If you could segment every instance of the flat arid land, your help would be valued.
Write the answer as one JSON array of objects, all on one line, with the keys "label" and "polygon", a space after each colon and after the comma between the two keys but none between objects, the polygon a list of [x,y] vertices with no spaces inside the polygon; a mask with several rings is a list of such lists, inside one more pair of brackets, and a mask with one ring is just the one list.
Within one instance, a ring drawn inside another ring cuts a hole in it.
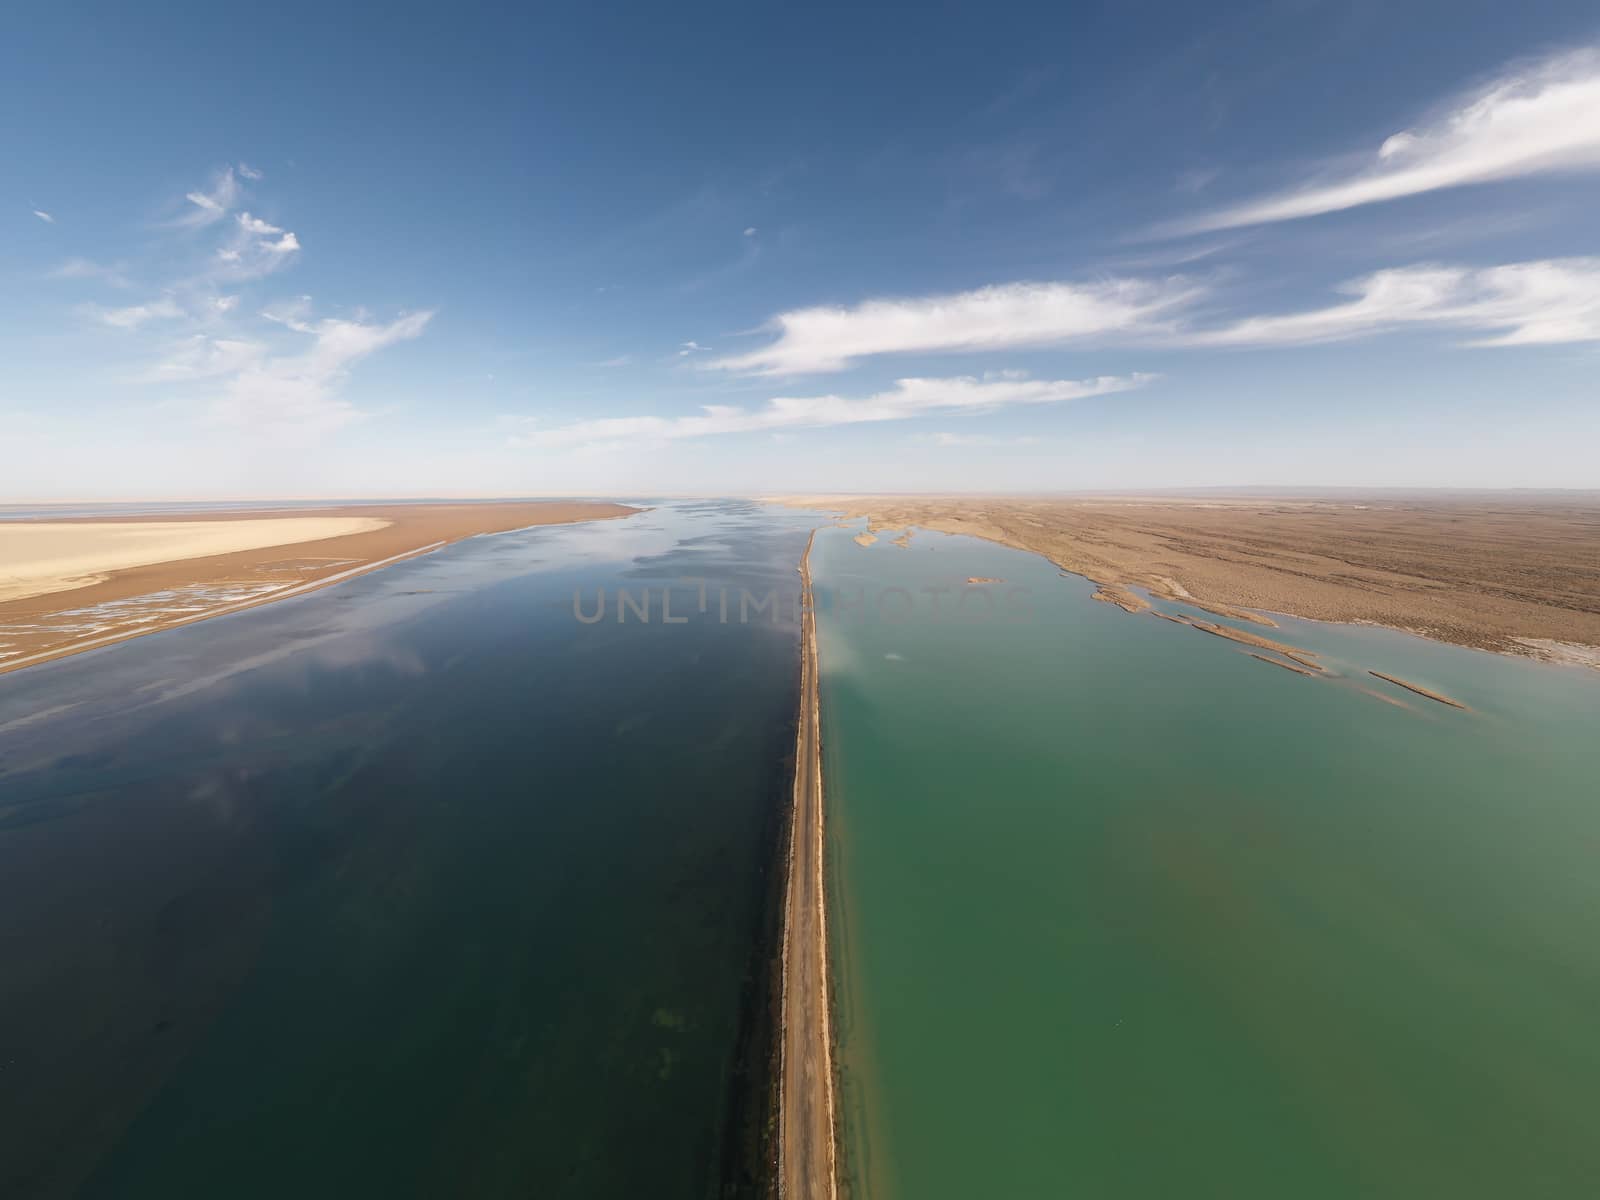
[{"label": "flat arid land", "polygon": [[611,503],[555,501],[357,505],[339,507],[0,521],[0,673],[162,629],[301,593],[467,537],[540,525],[625,516],[638,510]]},{"label": "flat arid land", "polygon": [[784,497],[784,502],[865,517],[874,533],[917,527],[974,536],[1043,555],[1063,569],[1101,584],[1104,598],[1135,611],[1140,603],[1129,586],[1225,615],[1271,625],[1271,612],[1335,622],[1367,622],[1477,648],[1600,667],[1600,493],[1351,493],[1308,495],[1081,496],[1077,497],[885,496]]}]

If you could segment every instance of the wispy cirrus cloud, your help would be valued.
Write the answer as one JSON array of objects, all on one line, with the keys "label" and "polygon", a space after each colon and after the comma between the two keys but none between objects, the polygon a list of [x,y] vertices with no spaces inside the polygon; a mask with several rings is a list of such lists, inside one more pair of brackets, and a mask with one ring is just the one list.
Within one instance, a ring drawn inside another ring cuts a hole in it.
[{"label": "wispy cirrus cloud", "polygon": [[778,339],[757,351],[715,360],[708,366],[758,375],[803,374],[842,370],[872,356],[911,352],[952,353],[1065,344],[1094,349],[1125,345],[1185,349],[1230,346],[1311,344],[1425,326],[1456,328],[1478,334],[1469,344],[1484,347],[1600,341],[1600,258],[1566,258],[1483,267],[1424,264],[1384,269],[1341,286],[1353,299],[1310,311],[1263,314],[1228,320],[1223,297],[1214,288],[1171,277],[1157,279],[1117,278],[1092,287],[1064,284],[1004,284],[953,295],[869,302],[850,309],[804,309],[777,318]]},{"label": "wispy cirrus cloud", "polygon": [[233,282],[263,277],[282,269],[302,248],[296,234],[268,226],[277,236],[263,234],[242,225],[236,235],[216,251],[213,261],[209,264],[207,273],[218,280]]},{"label": "wispy cirrus cloud", "polygon": [[163,297],[146,303],[116,308],[101,308],[97,306],[88,306],[85,311],[94,318],[109,326],[129,330],[136,329],[151,321],[175,319],[185,315],[185,310],[169,297]]},{"label": "wispy cirrus cloud", "polygon": [[1166,227],[1159,233],[1178,235],[1306,218],[1437,190],[1543,174],[1600,169],[1600,49],[1588,48],[1512,68],[1490,83],[1447,104],[1438,117],[1388,137],[1366,161],[1330,169],[1323,179]]},{"label": "wispy cirrus cloud", "polygon": [[1091,283],[1023,282],[995,285],[960,293],[909,298],[873,299],[852,307],[812,307],[778,314],[767,326],[779,335],[770,344],[747,353],[719,358],[708,364],[719,369],[769,376],[834,372],[879,355],[967,352],[1059,345],[1136,333],[1150,333],[1172,325],[1175,317],[1205,293],[1201,286],[1180,278],[1153,280],[1110,278]]},{"label": "wispy cirrus cloud", "polygon": [[[243,194],[239,179],[260,180],[263,174],[242,165],[219,172],[207,189],[188,193],[185,200],[196,211],[168,228],[167,253],[172,259],[158,293],[143,302],[116,307],[85,305],[79,310],[97,323],[119,329],[144,351],[145,360],[125,374],[129,383],[164,386],[166,411],[185,412],[199,424],[244,429],[277,441],[304,441],[331,432],[367,415],[345,393],[345,384],[354,365],[387,347],[421,336],[433,315],[431,310],[406,314],[386,322],[373,320],[358,308],[356,317],[314,317],[310,296],[264,303],[250,297],[251,285],[290,264],[302,249],[296,233],[247,211],[235,211]],[[127,283],[120,270],[75,257],[50,273],[55,279]]]},{"label": "wispy cirrus cloud", "polygon": [[247,233],[260,236],[279,235],[285,233],[283,229],[254,216],[248,212],[241,212],[236,215],[236,220],[241,229]]},{"label": "wispy cirrus cloud", "polygon": [[313,438],[335,431],[367,415],[339,389],[354,364],[383,348],[421,335],[434,314],[429,311],[408,314],[386,324],[327,318],[307,327],[312,343],[296,352],[268,357],[251,345],[214,342],[202,352],[236,359],[222,392],[208,404],[206,416],[215,424],[250,428],[272,437]]},{"label": "wispy cirrus cloud", "polygon": [[215,175],[209,187],[188,192],[184,198],[191,207],[172,224],[178,228],[201,229],[216,225],[231,215],[230,234],[214,251],[202,274],[227,283],[262,277],[281,269],[302,248],[298,236],[293,232],[246,211],[236,211],[246,195],[241,180],[255,182],[264,178],[263,173],[243,164],[222,169]]},{"label": "wispy cirrus cloud", "polygon": [[1342,290],[1355,297],[1343,303],[1296,313],[1251,317],[1223,327],[1192,332],[1184,339],[1192,346],[1225,346],[1310,344],[1342,340],[1418,326],[1453,328],[1474,334],[1470,344],[1488,348],[1600,341],[1600,258],[1570,258],[1519,263],[1483,268],[1455,266],[1413,266],[1380,271],[1347,284]]},{"label": "wispy cirrus cloud", "polygon": [[677,417],[634,416],[592,419],[544,428],[532,420],[510,440],[513,445],[534,448],[561,448],[631,439],[670,440],[730,434],[765,432],[904,420],[942,413],[980,413],[1018,405],[1051,404],[1133,390],[1154,381],[1153,375],[1108,376],[1082,380],[1032,380],[1014,372],[997,376],[900,379],[888,390],[856,399],[837,395],[773,398],[755,410],[729,405],[705,405],[697,414]]},{"label": "wispy cirrus cloud", "polygon": [[240,187],[238,178],[233,167],[226,167],[215,175],[209,188],[190,191],[184,197],[191,207],[175,223],[180,226],[197,227],[214,223],[224,218],[234,207],[240,197]]},{"label": "wispy cirrus cloud", "polygon": [[36,218],[48,224],[56,224],[56,218],[50,213],[46,211],[38,209],[32,209],[32,213]]},{"label": "wispy cirrus cloud", "polygon": [[134,376],[136,382],[176,383],[212,379],[233,375],[256,364],[267,355],[269,347],[263,342],[244,336],[216,335],[194,332],[171,343],[161,357],[149,367]]}]

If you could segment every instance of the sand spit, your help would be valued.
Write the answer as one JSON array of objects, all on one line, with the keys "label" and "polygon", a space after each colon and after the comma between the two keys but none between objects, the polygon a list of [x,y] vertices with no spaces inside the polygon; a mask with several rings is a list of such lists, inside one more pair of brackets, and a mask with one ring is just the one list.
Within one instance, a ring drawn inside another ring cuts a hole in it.
[{"label": "sand spit", "polygon": [[1081,496],[1077,497],[863,496],[790,498],[787,503],[868,518],[870,528],[922,528],[977,537],[1040,554],[1068,572],[1096,581],[1111,581],[1238,620],[1271,625],[1270,612],[1333,622],[1377,624],[1456,644],[1600,668],[1600,492],[1540,493],[1347,492],[1313,495]]},{"label": "sand spit", "polygon": [[[298,594],[395,563],[467,537],[540,525],[626,516],[640,510],[610,503],[551,501],[338,506],[320,509],[194,513],[180,519],[149,517],[0,521],[0,576],[27,582],[31,593],[0,600],[0,673]],[[69,579],[80,582],[40,591],[39,586]]]},{"label": "sand spit", "polygon": [[1250,651],[1250,657],[1269,664],[1274,665],[1303,676],[1315,677],[1319,672],[1307,669],[1289,662],[1256,653]]},{"label": "sand spit", "polygon": [[1187,623],[1205,632],[1249,646],[1274,652],[1290,658],[1304,666],[1309,667],[1319,672],[1323,669],[1310,652],[1246,631],[1239,630],[1211,622],[1191,619]]},{"label": "sand spit", "polygon": [[903,548],[910,548],[912,532],[909,528],[892,540],[891,544]]},{"label": "sand spit", "polygon": [[[1278,622],[1264,614],[1220,603],[1189,598],[1181,601],[1190,606],[1216,615],[1238,620],[1242,620],[1272,628],[1279,627]],[[1170,600],[1174,597],[1162,597]]]},{"label": "sand spit", "polygon": [[1129,613],[1137,613],[1152,608],[1149,602],[1121,585],[1109,584],[1101,584],[1090,598],[1098,601],[1112,604]]},{"label": "sand spit", "polygon": [[1001,584],[1005,582],[1003,579],[996,577],[981,577],[971,576],[966,579],[967,585],[986,585]]},{"label": "sand spit", "polygon": [[854,536],[853,540],[860,546],[867,547],[876,543],[878,539],[872,532],[863,532]]},{"label": "sand spit", "polygon": [[1457,709],[1470,711],[1466,705],[1449,697],[1417,684],[1377,671],[1369,671],[1369,674],[1413,693]]},{"label": "sand spit", "polygon": [[0,521],[0,603],[73,590],[102,582],[115,571],[281,546],[296,545],[380,530],[390,523],[386,520],[362,517],[267,517],[233,521]]}]

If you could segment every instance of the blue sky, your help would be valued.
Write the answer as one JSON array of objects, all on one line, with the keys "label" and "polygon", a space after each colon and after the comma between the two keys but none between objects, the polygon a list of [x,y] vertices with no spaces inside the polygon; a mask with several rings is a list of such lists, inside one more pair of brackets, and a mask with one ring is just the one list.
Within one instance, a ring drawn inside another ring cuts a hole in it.
[{"label": "blue sky", "polygon": [[46,4],[9,15],[0,58],[0,499],[1108,488],[1219,485],[1600,486],[1600,17],[1591,4],[1416,3],[821,5],[552,5],[517,14],[480,4],[233,7],[211,4]]}]

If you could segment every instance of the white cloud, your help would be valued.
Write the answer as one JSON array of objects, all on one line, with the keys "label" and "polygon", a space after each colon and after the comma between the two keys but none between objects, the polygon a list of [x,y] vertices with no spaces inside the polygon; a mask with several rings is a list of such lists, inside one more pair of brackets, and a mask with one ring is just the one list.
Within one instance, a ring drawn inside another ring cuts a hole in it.
[{"label": "white cloud", "polygon": [[780,336],[759,350],[714,360],[713,367],[762,375],[784,375],[839,371],[866,357],[887,354],[984,351],[1060,344],[1087,339],[1155,332],[1167,327],[1175,314],[1202,295],[1202,288],[1179,278],[1152,281],[1112,278],[1089,284],[1019,283],[996,285],[962,293],[913,298],[869,300],[852,308],[814,307],[780,314],[768,324]]},{"label": "white cloud", "polygon": [[259,181],[265,177],[263,172],[247,164],[240,162],[237,166],[237,170],[240,176],[249,181]]},{"label": "white cloud", "polygon": [[511,439],[513,445],[540,448],[559,448],[637,438],[672,440],[708,436],[903,420],[939,413],[980,413],[1011,406],[1056,403],[1125,391],[1146,385],[1156,377],[1142,374],[1081,380],[1035,381],[1011,372],[999,377],[909,378],[898,380],[890,390],[855,399],[834,395],[772,399],[756,410],[726,405],[705,405],[697,415],[674,417],[637,416],[591,419],[545,429],[530,421],[528,429]]},{"label": "white cloud", "polygon": [[235,282],[263,277],[283,268],[302,247],[295,234],[256,220],[247,213],[240,214],[237,231],[230,242],[217,250],[212,274],[220,280]]},{"label": "white cloud", "polygon": [[176,318],[184,315],[183,309],[168,296],[148,303],[111,309],[89,308],[90,314],[107,325],[123,329],[135,329],[150,321]]},{"label": "white cloud", "polygon": [[[163,385],[173,392],[161,402],[170,411],[188,412],[205,424],[242,428],[278,440],[300,441],[336,429],[365,415],[344,394],[344,382],[356,363],[391,345],[420,336],[433,314],[421,311],[383,324],[356,307],[349,318],[313,318],[309,295],[262,307],[248,295],[248,282],[271,274],[293,260],[302,247],[296,234],[237,208],[241,189],[238,178],[259,179],[261,174],[242,165],[219,172],[208,190],[191,193],[187,199],[195,212],[177,224],[194,232],[170,240],[181,256],[156,299],[120,308],[90,306],[81,310],[107,326],[140,333],[149,357],[140,368],[127,372],[130,383]],[[114,271],[85,259],[70,259],[51,274],[62,279],[112,278]],[[192,255],[200,255],[204,265],[197,270]]]},{"label": "white cloud", "polygon": [[1164,231],[1172,233],[1191,233],[1301,218],[1448,188],[1540,174],[1600,169],[1600,50],[1590,48],[1512,69],[1483,88],[1452,101],[1440,116],[1426,124],[1391,135],[1363,165],[1339,172],[1331,179],[1229,208]]},{"label": "white cloud", "polygon": [[56,218],[51,214],[42,210],[35,209],[31,211],[35,217],[46,223],[51,224],[56,223]]},{"label": "white cloud", "polygon": [[262,310],[261,315],[268,320],[282,325],[301,333],[315,332],[309,322],[312,300],[311,295],[302,295],[291,300],[277,302]]},{"label": "white cloud", "polygon": [[255,217],[250,212],[239,212],[236,217],[239,226],[247,233],[264,236],[280,234],[284,232],[281,228]]},{"label": "white cloud", "polygon": [[681,344],[680,348],[677,352],[679,357],[689,356],[695,353],[707,351],[710,348],[701,345],[694,341],[688,341]]},{"label": "white cloud", "polygon": [[300,440],[327,434],[362,418],[365,414],[340,393],[340,387],[353,364],[389,345],[419,336],[432,318],[432,312],[419,312],[383,325],[329,318],[308,327],[314,342],[302,353],[266,358],[251,355],[210,405],[207,416],[216,424],[254,429],[270,436]]},{"label": "white cloud", "polygon": [[1527,262],[1478,269],[1455,266],[1418,266],[1384,270],[1344,286],[1355,298],[1345,303],[1306,312],[1249,318],[1223,328],[1196,332],[1185,339],[1192,345],[1260,345],[1328,342],[1418,325],[1454,328],[1479,334],[1472,344],[1480,346],[1540,345],[1600,341],[1600,258],[1575,258]]},{"label": "white cloud", "polygon": [[227,168],[217,174],[209,191],[190,191],[185,197],[195,208],[177,221],[179,225],[193,227],[207,225],[223,218],[236,204],[239,194],[238,180],[232,168]]},{"label": "white cloud", "polygon": [[743,237],[754,237],[758,231],[756,227],[748,227],[743,230]]},{"label": "white cloud", "polygon": [[162,359],[136,379],[141,382],[175,382],[213,378],[234,374],[259,361],[268,348],[260,342],[243,338],[215,337],[196,333],[173,344]]}]

